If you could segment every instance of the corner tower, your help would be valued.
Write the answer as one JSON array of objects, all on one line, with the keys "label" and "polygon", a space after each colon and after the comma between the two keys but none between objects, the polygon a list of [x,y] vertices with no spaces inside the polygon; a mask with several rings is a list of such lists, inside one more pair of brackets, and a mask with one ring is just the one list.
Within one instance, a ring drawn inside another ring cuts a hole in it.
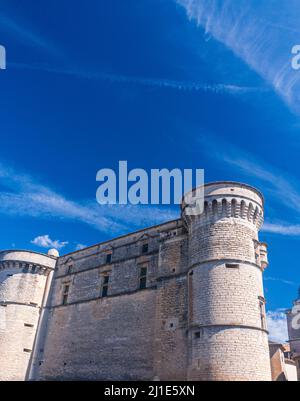
[{"label": "corner tower", "polygon": [[247,185],[233,182],[218,182],[205,185],[205,195],[204,212],[197,216],[190,216],[185,213],[186,204],[182,202],[182,216],[189,234],[189,262],[188,281],[189,303],[189,324],[188,331],[189,351],[187,380],[257,380],[270,381],[271,377],[268,342],[268,334],[266,326],[265,303],[263,289],[262,274],[268,263],[266,244],[259,242],[258,233],[263,221],[263,197],[257,190]]},{"label": "corner tower", "polygon": [[29,377],[29,371],[33,356],[33,350],[39,324],[41,313],[46,301],[53,270],[54,270],[57,257],[51,255],[46,255],[28,251],[20,251],[14,250],[0,252],[0,358],[1,362],[0,381],[9,380],[18,380],[23,381]]}]

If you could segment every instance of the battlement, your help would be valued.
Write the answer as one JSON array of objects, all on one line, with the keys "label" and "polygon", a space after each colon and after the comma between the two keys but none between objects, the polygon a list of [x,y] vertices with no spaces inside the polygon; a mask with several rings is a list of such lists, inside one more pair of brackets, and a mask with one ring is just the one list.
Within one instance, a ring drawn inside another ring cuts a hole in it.
[{"label": "battlement", "polygon": [[[261,228],[263,223],[263,215],[264,199],[261,193],[256,189],[248,185],[235,182],[216,182],[207,184],[204,187],[204,210],[202,214],[197,216],[198,224],[207,225],[223,219],[231,218],[244,220],[244,222],[255,226],[258,231]],[[187,225],[190,221],[195,219],[195,216],[190,216],[185,213],[185,210],[187,206],[184,200],[184,198],[181,206],[182,216]]]},{"label": "battlement", "polygon": [[8,269],[14,270],[19,270],[19,273],[30,273],[48,275],[50,271],[54,270],[56,261],[56,258],[42,254],[29,251],[18,250],[14,251],[4,251],[0,252],[0,271]]}]

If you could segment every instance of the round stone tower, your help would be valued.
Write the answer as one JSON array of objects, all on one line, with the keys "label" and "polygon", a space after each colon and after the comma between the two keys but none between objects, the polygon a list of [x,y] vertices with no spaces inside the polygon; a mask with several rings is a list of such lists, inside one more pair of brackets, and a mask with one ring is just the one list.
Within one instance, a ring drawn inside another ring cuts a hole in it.
[{"label": "round stone tower", "polygon": [[0,354],[1,358],[0,381],[7,380],[24,380],[28,378],[30,367],[32,360],[33,350],[42,309],[46,300],[51,278],[56,262],[57,257],[50,255],[46,255],[28,251],[21,251],[13,250],[0,252]]},{"label": "round stone tower", "polygon": [[189,311],[189,345],[188,380],[271,380],[268,340],[268,334],[266,326],[265,303],[263,289],[262,274],[268,263],[266,244],[258,242],[258,233],[263,221],[263,196],[255,189],[247,185],[233,182],[216,182],[204,186],[204,212],[199,215],[192,216],[185,212],[186,204],[182,201],[182,216],[189,234],[189,269],[188,273]]}]

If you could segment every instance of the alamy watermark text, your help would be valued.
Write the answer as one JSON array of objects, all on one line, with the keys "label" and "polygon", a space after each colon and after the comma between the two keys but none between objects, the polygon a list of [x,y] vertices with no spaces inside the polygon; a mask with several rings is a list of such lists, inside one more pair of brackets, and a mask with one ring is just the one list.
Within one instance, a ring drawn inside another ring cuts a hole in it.
[{"label": "alamy watermark text", "polygon": [[[140,204],[145,205],[149,204],[154,205],[163,204],[161,205],[179,204],[184,201],[186,215],[197,215],[202,213],[204,202],[204,169],[180,169],[176,168],[169,170],[165,168],[161,169],[151,169],[150,175],[144,169],[136,168],[129,171],[127,161],[119,161],[118,173],[109,168],[105,168],[98,171],[96,177],[96,181],[101,182],[97,190],[96,195],[97,202],[102,205],[107,204],[136,205]],[[192,190],[193,186],[196,189]]]},{"label": "alamy watermark text", "polygon": [[0,70],[2,70],[6,69],[6,50],[4,46],[0,45]]}]

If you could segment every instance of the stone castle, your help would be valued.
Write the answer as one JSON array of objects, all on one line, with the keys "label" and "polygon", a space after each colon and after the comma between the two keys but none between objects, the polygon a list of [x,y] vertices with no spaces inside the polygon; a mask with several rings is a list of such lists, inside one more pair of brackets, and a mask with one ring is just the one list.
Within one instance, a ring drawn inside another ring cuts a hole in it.
[{"label": "stone castle", "polygon": [[0,380],[264,380],[271,380],[271,373],[262,275],[268,263],[266,244],[259,241],[258,232],[262,225],[264,202],[261,193],[248,185],[232,182],[218,182],[205,185],[204,213],[197,216],[186,215],[184,201],[181,206],[181,218],[136,232],[59,257],[53,249],[47,255],[29,251],[0,251]]}]

